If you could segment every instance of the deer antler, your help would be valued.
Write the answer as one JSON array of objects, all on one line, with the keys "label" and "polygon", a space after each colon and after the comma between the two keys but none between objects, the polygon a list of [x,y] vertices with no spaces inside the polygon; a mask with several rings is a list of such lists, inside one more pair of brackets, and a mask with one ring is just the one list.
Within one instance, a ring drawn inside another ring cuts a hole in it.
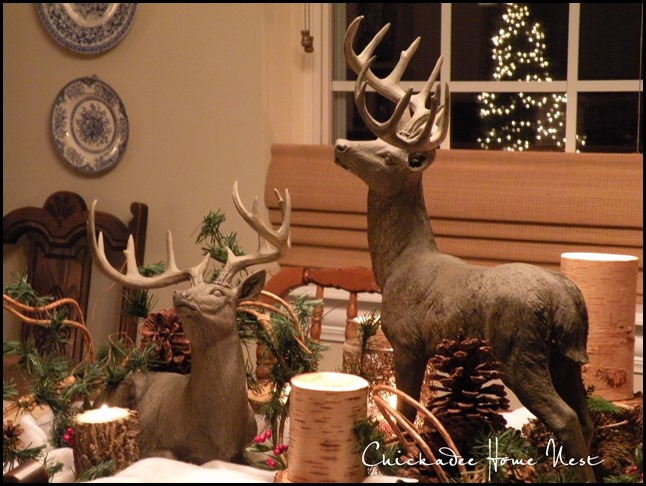
[{"label": "deer antler", "polygon": [[285,198],[282,197],[278,190],[274,189],[280,208],[283,221],[279,229],[275,230],[268,226],[259,216],[257,206],[259,200],[256,196],[250,213],[241,202],[236,181],[233,188],[233,201],[238,211],[245,221],[258,233],[259,243],[258,249],[252,254],[237,256],[227,247],[228,259],[218,278],[218,282],[228,282],[239,271],[253,264],[267,263],[279,259],[291,245],[290,238],[290,222],[291,202],[288,190],[285,190]]},{"label": "deer antler", "polygon": [[[404,92],[400,84],[403,75],[420,42],[420,38],[415,39],[407,49],[401,53],[399,61],[391,73],[386,78],[380,78],[374,74],[370,68],[376,57],[372,54],[388,31],[390,24],[386,24],[374,37],[358,56],[353,49],[354,40],[363,16],[358,16],[348,27],[344,43],[344,50],[348,64],[357,75],[354,94],[357,108],[362,118],[370,130],[379,138],[395,146],[411,152],[437,148],[448,133],[448,122],[449,92],[446,85],[444,91],[444,103],[440,104],[440,83],[431,94],[432,88],[438,78],[443,59],[439,58],[430,76],[422,90],[417,95],[412,95],[412,88]],[[384,122],[378,122],[370,114],[366,106],[365,95],[368,86],[372,87],[376,92],[397,104],[391,118]],[[411,111],[407,122],[403,122],[403,116],[407,108]]]},{"label": "deer antler", "polygon": [[114,268],[106,258],[102,231],[98,235],[98,243],[96,238],[95,217],[95,207],[97,202],[95,199],[91,205],[88,222],[88,237],[90,241],[90,247],[95,261],[103,273],[111,279],[120,283],[127,287],[146,289],[159,288],[185,281],[190,281],[192,286],[203,282],[203,276],[211,255],[206,255],[200,264],[186,270],[180,271],[176,266],[173,248],[171,231],[167,232],[167,270],[162,274],[151,277],[146,277],[140,274],[136,261],[134,251],[134,241],[131,234],[129,238],[127,248],[124,252],[126,257],[127,273],[123,274]]}]

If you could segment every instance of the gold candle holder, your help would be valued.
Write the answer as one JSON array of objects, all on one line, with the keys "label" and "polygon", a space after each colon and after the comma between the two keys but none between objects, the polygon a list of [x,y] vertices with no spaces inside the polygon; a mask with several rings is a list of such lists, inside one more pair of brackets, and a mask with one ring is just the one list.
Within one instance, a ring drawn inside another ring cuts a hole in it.
[{"label": "gold candle holder", "polygon": [[104,405],[100,408],[86,411],[75,416],[72,423],[75,434],[73,449],[75,472],[77,477],[87,470],[109,460],[114,460],[116,467],[115,473],[124,469],[140,459],[140,453],[138,440],[139,430],[139,422],[136,411]]},{"label": "gold candle holder", "polygon": [[597,253],[562,253],[561,258],[561,272],[573,281],[582,291],[587,308],[589,319],[589,331],[587,347],[589,362],[583,369],[584,378],[586,385],[593,385],[596,394],[610,400],[623,400],[633,398],[633,387],[636,299],[636,290],[639,261],[637,257],[628,255]]},{"label": "gold candle holder", "polygon": [[288,470],[278,479],[284,482],[335,482],[354,483],[361,482],[365,477],[365,467],[362,463],[360,451],[357,451],[357,439],[353,429],[355,422],[367,418],[367,403],[369,384],[365,379],[351,374],[331,372],[318,372],[298,375],[291,379],[290,408],[289,449]]}]

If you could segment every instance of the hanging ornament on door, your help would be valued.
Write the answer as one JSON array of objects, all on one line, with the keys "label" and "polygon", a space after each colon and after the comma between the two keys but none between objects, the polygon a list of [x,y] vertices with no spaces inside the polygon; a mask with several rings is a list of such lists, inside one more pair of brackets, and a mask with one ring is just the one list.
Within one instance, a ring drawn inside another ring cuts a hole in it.
[{"label": "hanging ornament on door", "polygon": [[304,28],[301,32],[301,44],[304,49],[306,53],[310,53],[314,51],[313,42],[313,37],[310,33],[310,27],[311,13],[310,8],[311,4],[305,2],[304,7]]}]

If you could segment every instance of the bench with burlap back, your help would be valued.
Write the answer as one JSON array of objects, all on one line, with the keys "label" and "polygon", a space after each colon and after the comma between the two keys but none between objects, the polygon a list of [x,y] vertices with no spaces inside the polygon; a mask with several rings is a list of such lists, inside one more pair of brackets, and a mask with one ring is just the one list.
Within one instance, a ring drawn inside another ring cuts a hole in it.
[{"label": "bench with burlap back", "polygon": [[[558,270],[562,252],[591,252],[629,254],[640,258],[636,302],[643,303],[643,158],[641,154],[579,154],[544,152],[519,152],[439,150],[435,162],[424,174],[424,190],[428,210],[439,248],[445,253],[460,257],[474,264],[493,265],[511,262],[526,262]],[[366,228],[367,188],[363,182],[334,164],[333,145],[288,145],[273,145],[266,185],[265,199],[273,224],[281,221],[273,190],[288,188],[292,199],[292,248],[281,261],[281,266],[327,267],[370,266]]]}]

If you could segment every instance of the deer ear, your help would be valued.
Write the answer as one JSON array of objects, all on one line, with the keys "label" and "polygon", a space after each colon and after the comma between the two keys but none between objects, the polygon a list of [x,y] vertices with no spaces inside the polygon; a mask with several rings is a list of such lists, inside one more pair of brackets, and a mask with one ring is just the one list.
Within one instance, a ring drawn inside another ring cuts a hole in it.
[{"label": "deer ear", "polygon": [[265,284],[266,274],[266,270],[261,270],[246,277],[238,287],[237,296],[237,301],[254,299],[261,291]]}]

